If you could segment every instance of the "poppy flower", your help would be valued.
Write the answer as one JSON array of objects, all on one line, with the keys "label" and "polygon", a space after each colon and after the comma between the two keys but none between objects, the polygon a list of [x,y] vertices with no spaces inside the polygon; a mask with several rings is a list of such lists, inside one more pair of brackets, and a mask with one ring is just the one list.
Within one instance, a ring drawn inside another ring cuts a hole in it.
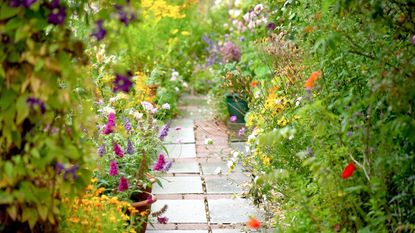
[{"label": "poppy flower", "polygon": [[261,224],[259,220],[254,217],[252,217],[248,220],[247,225],[249,228],[257,230],[258,229],[261,227]]},{"label": "poppy flower", "polygon": [[321,72],[315,71],[313,72],[312,72],[310,76],[306,82],[305,84],[305,88],[308,89],[312,89],[314,85],[314,82],[318,79],[321,74]]},{"label": "poppy flower", "polygon": [[342,173],[342,179],[347,179],[352,176],[356,169],[355,165],[352,162],[348,164],[345,168]]},{"label": "poppy flower", "polygon": [[256,81],[252,81],[250,84],[251,87],[256,87],[258,83]]}]

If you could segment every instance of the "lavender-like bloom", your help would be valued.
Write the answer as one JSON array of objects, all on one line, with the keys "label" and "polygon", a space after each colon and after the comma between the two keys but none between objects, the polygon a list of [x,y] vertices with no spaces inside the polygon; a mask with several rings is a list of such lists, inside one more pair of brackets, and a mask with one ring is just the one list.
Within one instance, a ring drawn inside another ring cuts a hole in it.
[{"label": "lavender-like bloom", "polygon": [[129,186],[128,185],[128,180],[124,177],[123,176],[120,178],[119,187],[118,185],[118,190],[121,192],[127,190],[128,190]]},{"label": "lavender-like bloom", "polygon": [[165,136],[166,137],[168,135],[169,127],[168,123],[167,125],[166,123],[162,128],[159,133],[159,139],[163,140]]},{"label": "lavender-like bloom", "polygon": [[238,131],[238,136],[242,136],[245,135],[246,129],[247,128],[243,127]]},{"label": "lavender-like bloom", "polygon": [[156,163],[153,167],[153,170],[158,171],[164,170],[163,169],[164,167],[166,162],[165,159],[164,155],[163,154],[159,154],[159,155],[158,159]]},{"label": "lavender-like bloom", "polygon": [[10,0],[9,2],[9,6],[14,7],[18,7],[22,6],[26,8],[28,8],[38,0]]},{"label": "lavender-like bloom", "polygon": [[163,169],[163,171],[169,171],[172,166],[173,162],[171,159],[170,161],[168,161],[165,165]]},{"label": "lavender-like bloom", "polygon": [[131,123],[126,117],[124,120],[124,128],[125,128],[127,132],[131,131],[132,128]]},{"label": "lavender-like bloom", "polygon": [[67,169],[66,170],[64,174],[64,180],[67,180],[67,177],[70,173],[71,175],[73,180],[76,180],[78,177],[76,173],[79,168],[79,166],[77,165],[73,165],[71,168]]},{"label": "lavender-like bloom", "polygon": [[352,131],[348,131],[347,133],[347,137],[351,137],[352,135]]},{"label": "lavender-like bloom", "polygon": [[221,47],[221,52],[223,56],[223,60],[226,62],[228,62],[239,61],[241,56],[240,48],[235,44],[231,42],[225,42],[222,48]]},{"label": "lavender-like bloom", "polygon": [[64,165],[58,162],[57,161],[55,166],[56,168],[56,173],[59,174],[64,170],[65,170],[65,169]]},{"label": "lavender-like bloom", "polygon": [[119,144],[115,143],[114,142],[113,149],[115,154],[119,157],[123,157],[124,155],[124,153],[121,148]]},{"label": "lavender-like bloom", "polygon": [[134,147],[132,142],[130,141],[132,140],[128,140],[127,145],[126,153],[129,154],[133,154],[134,152]]},{"label": "lavender-like bloom", "polygon": [[127,12],[125,7],[119,5],[115,5],[115,7],[118,11],[118,15],[119,21],[125,24],[125,26],[129,26],[127,25],[132,21],[136,19],[136,15],[132,12]]},{"label": "lavender-like bloom", "polygon": [[39,108],[41,113],[44,114],[46,112],[46,108],[44,102],[37,98],[31,97],[29,97],[26,102],[27,102],[32,110],[35,109],[35,106],[39,106],[37,107]]},{"label": "lavender-like bloom", "polygon": [[106,152],[106,149],[104,144],[102,144],[98,149],[98,155],[102,157]]},{"label": "lavender-like bloom", "polygon": [[109,175],[111,176],[115,176],[119,174],[118,167],[118,165],[116,161],[112,161],[110,162],[110,166]]},{"label": "lavender-like bloom", "polygon": [[233,115],[230,117],[230,121],[232,122],[236,122],[237,120],[237,116]]},{"label": "lavender-like bloom", "polygon": [[160,224],[167,224],[168,220],[168,219],[169,218],[165,217],[158,216],[157,219]]},{"label": "lavender-like bloom", "polygon": [[128,93],[133,84],[132,80],[131,82],[132,73],[130,71],[126,73],[128,74],[126,75],[116,74],[116,77],[113,83],[114,84],[113,91],[114,92],[122,91],[123,92]]},{"label": "lavender-like bloom", "polygon": [[103,20],[98,20],[96,23],[96,28],[95,32],[92,33],[92,37],[93,36],[99,41],[103,39],[106,35],[107,31],[103,28]]},{"label": "lavender-like bloom", "polygon": [[105,128],[102,133],[104,134],[108,134],[112,133],[115,127],[115,113],[111,112],[111,114],[110,112],[108,118]]},{"label": "lavender-like bloom", "polygon": [[66,15],[66,9],[64,6],[60,5],[60,0],[53,0],[52,5],[51,3],[50,11],[51,11],[48,17],[48,21],[50,24],[57,25],[63,25],[65,21]]},{"label": "lavender-like bloom", "polygon": [[311,148],[309,147],[307,147],[307,152],[309,156],[313,156],[313,152]]}]

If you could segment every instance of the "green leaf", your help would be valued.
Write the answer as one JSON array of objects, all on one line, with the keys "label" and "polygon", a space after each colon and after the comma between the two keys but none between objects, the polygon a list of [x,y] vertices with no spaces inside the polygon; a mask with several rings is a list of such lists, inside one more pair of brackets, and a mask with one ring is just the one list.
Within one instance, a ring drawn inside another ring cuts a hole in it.
[{"label": "green leaf", "polygon": [[10,31],[14,29],[18,28],[25,23],[23,23],[23,22],[20,18],[14,18],[10,20],[9,20],[6,25],[5,28],[6,31]]},{"label": "green leaf", "polygon": [[6,161],[4,167],[6,173],[10,178],[13,177],[13,165],[10,161]]},{"label": "green leaf", "polygon": [[16,8],[14,8],[7,5],[9,4],[2,4],[2,6],[0,10],[0,20],[3,20],[11,17],[16,15],[21,9],[20,7]]},{"label": "green leaf", "polygon": [[22,97],[19,97],[16,104],[17,110],[16,124],[18,124],[22,123],[25,118],[29,115],[29,107],[26,101],[27,101],[27,98],[24,96],[20,96]]},{"label": "green leaf", "polygon": [[4,192],[0,192],[0,205],[3,204],[9,204],[13,202],[13,197],[10,193]]},{"label": "green leaf", "polygon": [[17,218],[17,207],[15,205],[11,205],[13,206],[9,206],[7,209],[7,212],[11,218],[11,219],[15,221]]},{"label": "green leaf", "polygon": [[39,215],[41,219],[41,220],[46,221],[47,219],[48,213],[48,209],[47,205],[41,204],[37,206],[37,208]]}]

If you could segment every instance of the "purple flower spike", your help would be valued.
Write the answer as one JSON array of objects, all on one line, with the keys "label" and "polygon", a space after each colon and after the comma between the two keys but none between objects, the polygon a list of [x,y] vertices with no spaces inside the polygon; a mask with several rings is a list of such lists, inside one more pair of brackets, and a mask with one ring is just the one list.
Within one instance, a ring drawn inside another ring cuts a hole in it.
[{"label": "purple flower spike", "polygon": [[160,224],[167,224],[168,223],[168,219],[169,218],[165,217],[158,216],[157,219]]},{"label": "purple flower spike", "polygon": [[168,136],[169,126],[168,124],[165,124],[159,133],[159,139],[163,140],[165,136],[166,138],[167,134]]},{"label": "purple flower spike", "polygon": [[124,177],[123,176],[120,178],[119,187],[118,185],[118,190],[121,192],[127,190],[128,190],[129,186],[128,185],[128,180]]},{"label": "purple flower spike", "polygon": [[115,154],[119,157],[123,157],[124,155],[124,153],[121,148],[119,144],[115,143],[114,142],[113,149]]},{"label": "purple flower spike", "polygon": [[125,119],[124,122],[124,128],[125,128],[127,132],[131,131],[132,127],[130,121],[127,119]]},{"label": "purple flower spike", "polygon": [[163,169],[164,167],[166,162],[165,159],[164,155],[163,154],[159,154],[159,155],[158,159],[156,163],[153,167],[153,170],[158,171],[164,170]]},{"label": "purple flower spike", "polygon": [[112,161],[110,162],[110,166],[109,175],[111,176],[115,176],[119,174],[118,169],[118,165],[116,161]]},{"label": "purple flower spike", "polygon": [[58,162],[57,162],[55,166],[56,168],[56,173],[59,174],[64,170],[65,170],[65,169],[64,165]]},{"label": "purple flower spike", "polygon": [[165,165],[163,169],[163,171],[167,171],[165,172],[169,171],[172,166],[173,162],[174,161],[168,161]]},{"label": "purple flower spike", "polygon": [[116,74],[116,77],[113,83],[114,84],[113,91],[114,92],[122,91],[123,92],[128,93],[133,84],[133,83],[131,80],[132,75],[129,71],[127,75]]},{"label": "purple flower spike", "polygon": [[102,144],[98,149],[98,155],[102,157],[106,152],[106,149],[104,144]]},{"label": "purple flower spike", "polygon": [[48,17],[48,21],[50,24],[57,25],[63,25],[65,21],[66,17],[66,9],[64,6],[60,5],[60,1],[58,0],[54,0],[51,5],[50,10],[51,11]]},{"label": "purple flower spike", "polygon": [[64,176],[64,180],[67,180],[68,177],[67,177],[70,173],[71,175],[73,180],[76,180],[78,177],[76,173],[79,168],[79,166],[77,165],[73,165],[73,166],[65,171]]},{"label": "purple flower spike", "polygon": [[132,140],[128,140],[127,145],[126,153],[129,154],[134,154],[134,147],[132,142],[130,141]]},{"label": "purple flower spike", "polygon": [[92,37],[93,35],[97,40],[98,41],[102,40],[106,35],[107,31],[103,28],[103,20],[98,20],[96,23],[96,27],[95,32],[92,33]]},{"label": "purple flower spike", "polygon": [[108,117],[108,119],[105,127],[102,133],[106,135],[112,133],[114,131],[115,125],[115,113],[111,112]]},{"label": "purple flower spike", "polygon": [[242,136],[245,135],[246,129],[247,128],[243,127],[239,130],[238,135],[238,136]]},{"label": "purple flower spike", "polygon": [[29,97],[26,102],[27,102],[32,110],[34,110],[37,105],[38,107],[39,108],[41,113],[44,114],[46,112],[46,108],[44,102],[37,98],[31,97]]},{"label": "purple flower spike", "polygon": [[34,4],[37,0],[10,0],[9,2],[9,6],[14,7],[18,7],[22,6],[26,8],[30,8],[30,6]]},{"label": "purple flower spike", "polygon": [[236,122],[237,121],[237,117],[233,115],[233,116],[230,117],[230,121],[232,122]]}]

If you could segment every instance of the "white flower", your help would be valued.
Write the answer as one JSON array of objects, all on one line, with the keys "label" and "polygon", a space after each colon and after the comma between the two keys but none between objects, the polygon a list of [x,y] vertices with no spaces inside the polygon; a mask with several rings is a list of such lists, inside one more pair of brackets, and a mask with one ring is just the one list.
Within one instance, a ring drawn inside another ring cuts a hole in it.
[{"label": "white flower", "polygon": [[171,108],[169,103],[165,103],[162,105],[162,109],[167,109],[167,110]]},{"label": "white flower", "polygon": [[222,171],[221,167],[217,167],[214,172],[214,174],[217,174],[218,175],[222,173]]},{"label": "white flower", "polygon": [[117,97],[113,97],[108,100],[110,101],[108,102],[113,103],[117,101]]},{"label": "white flower", "polygon": [[238,155],[239,157],[239,152],[238,151],[234,151],[232,154],[233,159],[237,159]]},{"label": "white flower", "polygon": [[145,109],[149,111],[150,111],[154,108],[152,104],[148,102],[144,101],[142,101],[141,104],[144,108]]},{"label": "white flower", "polygon": [[232,9],[228,11],[229,15],[233,18],[236,18],[241,14],[241,10],[236,9]]},{"label": "white flower", "polygon": [[171,76],[170,80],[172,81],[176,81],[177,77],[175,76]]},{"label": "white flower", "polygon": [[137,111],[133,113],[134,118],[137,120],[142,119],[143,115],[143,113],[137,112]]},{"label": "white flower", "polygon": [[242,5],[241,2],[243,1],[239,0],[235,0],[234,5],[238,7]]},{"label": "white flower", "polygon": [[103,108],[102,111],[103,112],[107,113],[107,114],[111,113],[115,113],[115,109],[112,108],[108,106],[107,106]]},{"label": "white flower", "polygon": [[263,4],[258,4],[254,7],[254,11],[258,13],[260,13],[264,8]]},{"label": "white flower", "polygon": [[183,87],[188,88],[188,83],[186,82],[184,82],[182,83]]},{"label": "white flower", "polygon": [[248,28],[251,29],[255,28],[255,22],[254,21],[250,21],[248,25]]},{"label": "white flower", "polygon": [[177,87],[175,87],[175,91],[178,92],[181,90]]},{"label": "white flower", "polygon": [[227,166],[230,170],[234,165],[234,161],[230,160],[227,162]]},{"label": "white flower", "polygon": [[225,29],[229,28],[229,24],[228,23],[224,23],[223,26]]},{"label": "white flower", "polygon": [[206,138],[204,142],[206,146],[207,145],[212,145],[213,144],[213,140],[210,138]]},{"label": "white flower", "polygon": [[300,97],[298,97],[295,101],[295,106],[298,107],[299,106],[302,99],[301,95]]},{"label": "white flower", "polygon": [[154,108],[150,110],[152,112],[150,113],[156,114],[158,110],[158,108]]},{"label": "white flower", "polygon": [[249,12],[247,13],[243,16],[244,21],[246,22],[250,21],[250,13]]}]

